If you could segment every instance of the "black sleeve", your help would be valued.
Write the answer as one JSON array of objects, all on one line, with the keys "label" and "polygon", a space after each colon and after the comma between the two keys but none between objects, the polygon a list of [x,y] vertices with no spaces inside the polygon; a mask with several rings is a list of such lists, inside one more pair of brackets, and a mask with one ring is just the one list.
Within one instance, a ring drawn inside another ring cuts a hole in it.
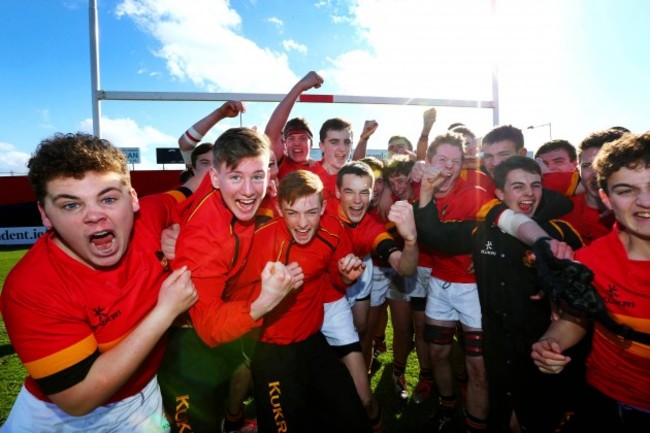
[{"label": "black sleeve", "polygon": [[423,208],[419,208],[419,202],[414,203],[414,214],[418,239],[418,242],[423,245],[429,246],[443,253],[452,255],[469,254],[473,251],[473,233],[477,225],[477,221],[457,221],[444,223],[440,221],[437,209],[433,201],[432,201]]},{"label": "black sleeve", "polygon": [[533,218],[538,221],[546,221],[558,218],[572,211],[573,209],[573,202],[566,196],[556,191],[543,188],[542,200],[536,213]]},{"label": "black sleeve", "polygon": [[99,351],[97,349],[93,354],[78,363],[52,375],[36,380],[42,392],[47,395],[57,393],[65,390],[84,380],[92,365],[100,355]]}]

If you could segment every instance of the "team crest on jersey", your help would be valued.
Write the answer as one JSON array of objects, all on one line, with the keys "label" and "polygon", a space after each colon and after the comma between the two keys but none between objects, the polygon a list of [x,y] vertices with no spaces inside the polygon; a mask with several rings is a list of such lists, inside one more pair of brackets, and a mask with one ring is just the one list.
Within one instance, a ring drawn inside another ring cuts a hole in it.
[{"label": "team crest on jersey", "polygon": [[492,242],[488,240],[485,244],[484,248],[480,250],[480,253],[484,255],[496,256],[497,255],[496,251],[493,250],[493,244]]},{"label": "team crest on jersey", "polygon": [[105,312],[105,307],[98,306],[93,308],[92,309],[92,314],[96,320],[96,324],[91,324],[91,328],[95,329],[106,326],[110,322],[114,320],[121,315],[121,310],[117,310],[116,312]]},{"label": "team crest on jersey", "polygon": [[526,250],[523,257],[523,265],[526,267],[531,268],[535,266],[535,262],[534,253],[530,250]]},{"label": "team crest on jersey", "polygon": [[619,299],[619,292],[617,287],[613,285],[609,284],[607,289],[603,298],[603,302],[607,304],[612,304],[620,307],[631,308],[635,308],[635,302]]}]

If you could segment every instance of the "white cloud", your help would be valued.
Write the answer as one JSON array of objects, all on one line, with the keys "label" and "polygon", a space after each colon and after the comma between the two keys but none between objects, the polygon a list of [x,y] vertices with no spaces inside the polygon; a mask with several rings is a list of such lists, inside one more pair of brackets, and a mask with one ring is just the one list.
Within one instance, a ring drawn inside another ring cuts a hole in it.
[{"label": "white cloud", "polygon": [[38,116],[40,121],[39,123],[39,127],[46,129],[52,129],[55,127],[54,126],[51,120],[50,114],[50,110],[48,109],[37,109]]},{"label": "white cloud", "polygon": [[302,54],[307,54],[308,50],[307,46],[303,44],[301,44],[291,39],[289,39],[282,42],[283,46],[287,52],[292,51],[296,51]]},{"label": "white cloud", "polygon": [[280,19],[276,17],[271,17],[267,19],[267,23],[268,22],[277,26],[278,27],[282,27],[284,26],[284,22]]},{"label": "white cloud", "polygon": [[117,17],[129,17],[144,31],[156,39],[161,46],[154,54],[166,60],[169,73],[180,80],[188,80],[210,92],[269,92],[269,86],[275,86],[276,90],[287,89],[298,80],[289,68],[287,55],[257,44],[241,35],[241,17],[227,0],[199,0],[183,2],[182,8],[176,0],[124,0],[117,7]]},{"label": "white cloud", "polygon": [[27,163],[31,155],[27,153],[16,150],[16,146],[9,143],[0,142],[0,175],[8,175],[12,174],[17,175],[22,175],[27,173]]}]

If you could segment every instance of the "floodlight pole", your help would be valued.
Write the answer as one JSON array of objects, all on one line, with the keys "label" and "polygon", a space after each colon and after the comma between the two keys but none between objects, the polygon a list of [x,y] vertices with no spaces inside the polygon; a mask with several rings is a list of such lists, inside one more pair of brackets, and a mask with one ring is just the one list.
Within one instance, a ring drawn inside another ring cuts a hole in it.
[{"label": "floodlight pole", "polygon": [[92,102],[93,124],[93,134],[101,138],[101,104],[98,97],[100,86],[99,50],[99,36],[98,21],[97,0],[89,0],[89,24],[90,45],[91,79],[91,94]]}]

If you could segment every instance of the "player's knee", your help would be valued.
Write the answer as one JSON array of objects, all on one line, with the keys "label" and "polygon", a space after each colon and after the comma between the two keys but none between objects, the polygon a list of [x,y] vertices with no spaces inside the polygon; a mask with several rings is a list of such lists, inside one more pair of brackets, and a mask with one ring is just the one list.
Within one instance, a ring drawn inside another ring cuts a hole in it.
[{"label": "player's knee", "polygon": [[466,331],[463,336],[463,340],[465,351],[465,355],[469,357],[474,357],[483,356],[483,331]]},{"label": "player's knee", "polygon": [[439,345],[451,345],[453,341],[453,337],[455,332],[455,327],[446,327],[435,325],[426,324],[424,331],[424,340],[428,343]]}]

